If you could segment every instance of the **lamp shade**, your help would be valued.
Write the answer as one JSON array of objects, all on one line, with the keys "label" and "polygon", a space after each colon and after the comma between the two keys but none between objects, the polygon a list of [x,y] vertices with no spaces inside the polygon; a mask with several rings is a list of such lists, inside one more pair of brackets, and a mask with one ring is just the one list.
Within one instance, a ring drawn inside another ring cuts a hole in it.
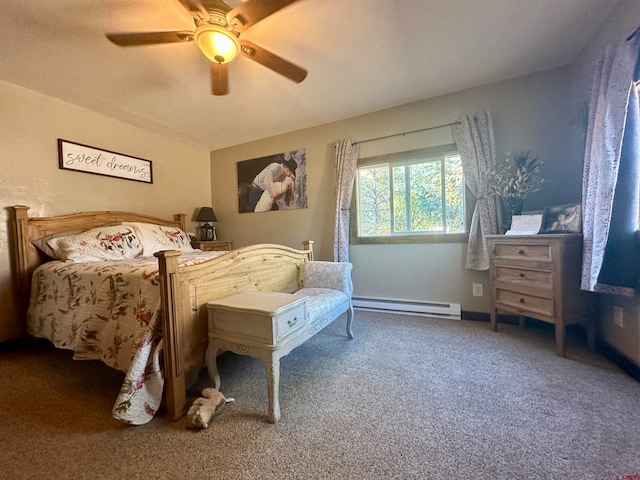
[{"label": "lamp shade", "polygon": [[240,46],[235,36],[230,32],[221,26],[207,23],[199,26],[194,33],[195,40],[198,46],[201,50],[210,60],[219,64],[224,64],[230,62],[237,56],[240,51]]},{"label": "lamp shade", "polygon": [[217,220],[216,216],[212,208],[210,207],[201,207],[201,208],[196,219],[196,221],[201,222],[216,222]]}]

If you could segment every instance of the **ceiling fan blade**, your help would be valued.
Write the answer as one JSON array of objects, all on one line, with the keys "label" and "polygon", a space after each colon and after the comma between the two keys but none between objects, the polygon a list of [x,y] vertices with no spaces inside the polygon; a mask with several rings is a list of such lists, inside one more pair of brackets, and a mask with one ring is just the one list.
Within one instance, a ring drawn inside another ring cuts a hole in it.
[{"label": "ceiling fan blade", "polygon": [[177,0],[182,4],[184,8],[188,10],[190,13],[199,12],[208,18],[208,12],[203,6],[200,0]]},{"label": "ceiling fan blade", "polygon": [[218,96],[226,95],[229,93],[228,72],[227,64],[221,64],[214,62],[210,62],[211,82],[212,90],[212,94]]},{"label": "ceiling fan blade", "polygon": [[156,32],[134,33],[128,33],[106,34],[106,37],[114,44],[125,47],[130,46],[150,45],[154,44],[175,43],[189,42],[189,41],[193,40],[193,33],[189,31],[174,31],[172,32]]},{"label": "ceiling fan blade", "polygon": [[307,75],[307,71],[300,67],[246,40],[240,40],[242,54],[246,57],[251,59],[297,83],[303,82]]},{"label": "ceiling fan blade", "polygon": [[227,21],[236,31],[241,32],[249,28],[263,19],[281,9],[298,0],[248,0],[227,13]]}]

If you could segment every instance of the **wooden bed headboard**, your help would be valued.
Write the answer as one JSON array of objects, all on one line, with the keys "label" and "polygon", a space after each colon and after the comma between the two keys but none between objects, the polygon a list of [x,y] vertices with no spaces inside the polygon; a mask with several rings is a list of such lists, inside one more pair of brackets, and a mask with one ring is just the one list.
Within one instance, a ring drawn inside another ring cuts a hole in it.
[{"label": "wooden bed headboard", "polygon": [[35,268],[49,259],[33,245],[33,241],[45,236],[66,231],[81,230],[86,230],[107,224],[125,222],[140,222],[171,226],[175,226],[185,230],[185,214],[175,214],[173,221],[136,213],[115,211],[86,212],[50,217],[28,217],[29,206],[18,205],[11,207],[14,213],[12,221],[14,229],[15,247],[13,251],[15,268],[14,286],[21,303],[25,307],[29,297],[31,277]]}]

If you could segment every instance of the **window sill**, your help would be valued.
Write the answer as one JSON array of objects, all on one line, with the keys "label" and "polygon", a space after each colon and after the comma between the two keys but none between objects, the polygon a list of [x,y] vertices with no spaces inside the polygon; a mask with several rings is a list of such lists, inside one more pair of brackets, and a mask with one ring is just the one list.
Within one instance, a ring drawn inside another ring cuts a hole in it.
[{"label": "window sill", "polygon": [[350,239],[350,245],[373,245],[388,244],[392,245],[405,244],[420,244],[443,243],[464,243],[468,242],[468,233],[459,233],[457,234],[441,234],[419,235],[398,235],[388,236],[366,237],[360,237],[352,236]]}]

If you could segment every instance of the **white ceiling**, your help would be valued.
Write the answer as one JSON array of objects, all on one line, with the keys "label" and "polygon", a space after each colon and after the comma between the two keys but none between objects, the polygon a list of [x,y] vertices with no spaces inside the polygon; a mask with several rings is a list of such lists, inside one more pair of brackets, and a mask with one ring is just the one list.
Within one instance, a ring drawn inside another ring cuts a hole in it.
[{"label": "white ceiling", "polygon": [[[211,96],[208,61],[193,43],[121,48],[106,40],[104,33],[182,30],[194,30],[193,19],[177,0],[0,0],[0,78],[109,116],[211,150],[348,118],[382,109],[571,63],[619,0],[300,0],[268,17],[241,36],[307,69],[310,74],[299,85],[241,56],[229,66],[230,94],[223,97]],[[230,7],[237,6],[241,0],[228,0]]]}]

